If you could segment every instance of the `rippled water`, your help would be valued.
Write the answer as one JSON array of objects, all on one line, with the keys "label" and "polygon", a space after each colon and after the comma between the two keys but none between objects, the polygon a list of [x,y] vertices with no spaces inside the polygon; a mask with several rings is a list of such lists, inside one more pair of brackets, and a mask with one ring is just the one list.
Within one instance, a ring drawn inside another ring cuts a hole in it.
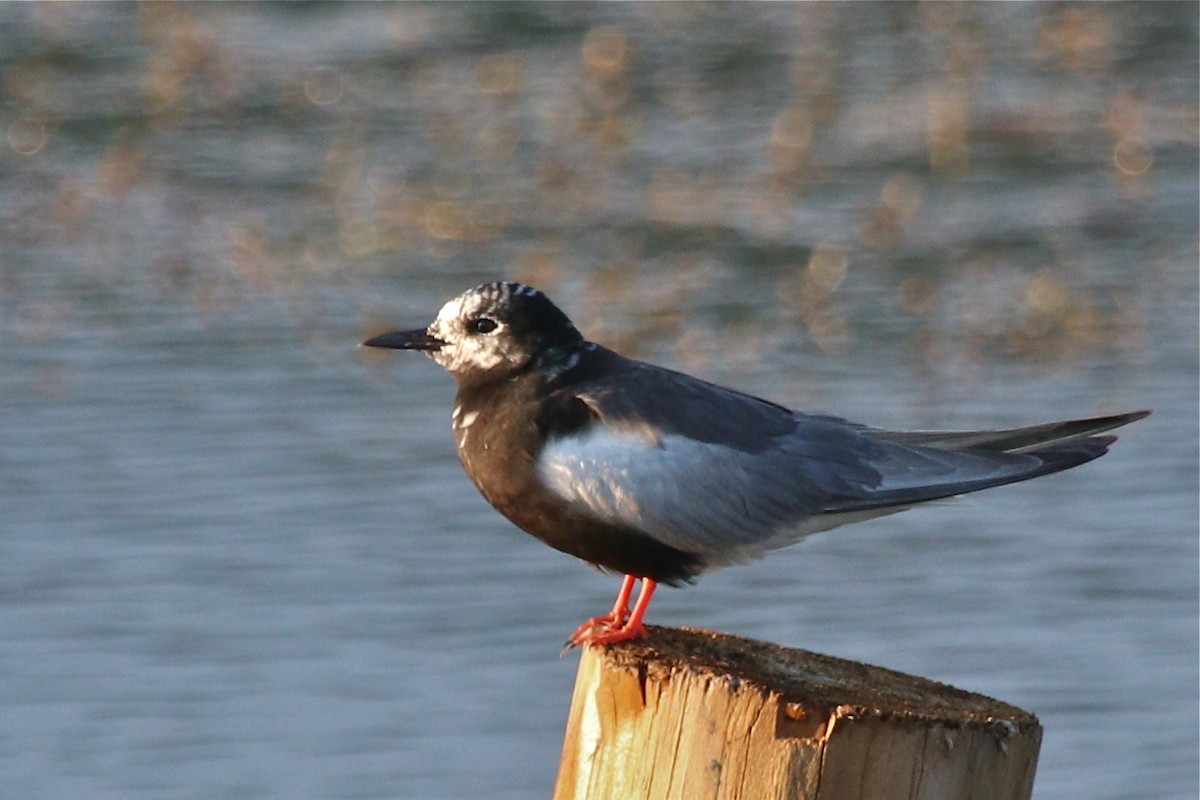
[{"label": "rippled water", "polygon": [[479,498],[457,466],[448,430],[452,382],[428,360],[355,349],[367,330],[426,322],[446,298],[486,278],[516,275],[544,286],[589,334],[620,349],[781,401],[891,427],[1001,425],[1152,406],[1105,459],[1073,472],[828,534],[656,598],[652,622],[709,627],[888,666],[995,696],[1038,713],[1046,729],[1035,798],[1195,798],[1197,791],[1197,23],[1195,6],[654,6],[42,6],[0,7],[6,149],[0,157],[0,232],[0,795],[24,798],[529,798],[550,794],[575,667],[557,647],[580,619],[608,607],[617,583],[515,531]]}]

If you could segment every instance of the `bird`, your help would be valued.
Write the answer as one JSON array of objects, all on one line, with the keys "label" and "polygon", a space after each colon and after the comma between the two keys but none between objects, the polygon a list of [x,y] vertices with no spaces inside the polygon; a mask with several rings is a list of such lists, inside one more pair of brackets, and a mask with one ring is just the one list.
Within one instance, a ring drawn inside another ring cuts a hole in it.
[{"label": "bird", "polygon": [[1066,470],[1102,456],[1117,438],[1107,432],[1149,415],[1146,410],[999,430],[897,431],[871,427],[831,415],[806,413],[677,371],[629,358],[587,339],[543,291],[518,282],[496,281],[482,284],[445,303],[428,327],[384,333],[361,342],[364,347],[422,351],[452,375],[458,387],[450,422],[462,468],[486,500],[513,524],[550,546],[624,578],[611,612],[587,620],[569,636],[566,647],[614,643],[645,635],[645,613],[657,586],[690,584],[703,573],[756,558],[837,526],[892,514],[922,504]]}]

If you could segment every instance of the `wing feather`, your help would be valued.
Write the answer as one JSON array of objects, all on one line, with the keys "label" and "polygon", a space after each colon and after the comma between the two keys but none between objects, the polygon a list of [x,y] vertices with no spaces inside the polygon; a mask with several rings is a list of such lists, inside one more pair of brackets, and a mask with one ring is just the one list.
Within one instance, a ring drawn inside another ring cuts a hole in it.
[{"label": "wing feather", "polygon": [[841,524],[893,513],[918,504],[1059,471],[1103,455],[1114,437],[1095,435],[1144,416],[1138,413],[992,432],[891,432],[860,426],[835,417],[800,414],[744,394],[602,351],[604,367],[594,379],[573,385],[559,400],[584,405],[590,418],[563,431],[553,431],[537,460],[539,475],[550,490],[569,503],[612,524],[636,530],[674,548],[696,555],[709,567],[746,560]]}]

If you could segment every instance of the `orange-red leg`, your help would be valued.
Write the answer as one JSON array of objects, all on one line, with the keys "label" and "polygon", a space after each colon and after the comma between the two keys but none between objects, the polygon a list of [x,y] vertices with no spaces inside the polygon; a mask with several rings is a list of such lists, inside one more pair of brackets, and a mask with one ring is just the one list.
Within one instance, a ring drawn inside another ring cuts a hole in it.
[{"label": "orange-red leg", "polygon": [[625,575],[616,600],[612,610],[607,618],[612,624],[623,623],[630,615],[629,601],[637,578],[631,575]]},{"label": "orange-red leg", "polygon": [[642,578],[642,586],[636,602],[630,611],[628,604],[636,577],[627,574],[624,579],[612,612],[608,615],[588,620],[575,631],[568,640],[568,646],[615,642],[635,638],[645,633],[643,618],[657,585],[656,581],[646,578]]}]

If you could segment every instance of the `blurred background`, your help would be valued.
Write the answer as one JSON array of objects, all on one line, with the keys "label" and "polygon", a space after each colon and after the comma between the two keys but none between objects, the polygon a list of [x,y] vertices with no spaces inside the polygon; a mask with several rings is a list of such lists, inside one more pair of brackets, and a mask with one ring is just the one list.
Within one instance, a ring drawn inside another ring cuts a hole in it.
[{"label": "blurred background", "polygon": [[576,663],[558,645],[580,620],[609,608],[617,583],[517,532],[480,500],[457,466],[449,431],[452,381],[425,358],[355,349],[365,334],[428,322],[447,298],[488,279],[519,278],[548,292],[592,339],[787,404],[889,427],[991,427],[1150,407],[1106,459],[1062,475],[834,532],[656,598],[652,623],[708,627],[880,664],[995,696],[1038,713],[1046,729],[1035,798],[1195,798],[1197,794],[1197,536],[1198,8],[1196,4],[266,5],[57,4],[0,5],[0,795],[17,798],[537,798],[550,794]]}]

